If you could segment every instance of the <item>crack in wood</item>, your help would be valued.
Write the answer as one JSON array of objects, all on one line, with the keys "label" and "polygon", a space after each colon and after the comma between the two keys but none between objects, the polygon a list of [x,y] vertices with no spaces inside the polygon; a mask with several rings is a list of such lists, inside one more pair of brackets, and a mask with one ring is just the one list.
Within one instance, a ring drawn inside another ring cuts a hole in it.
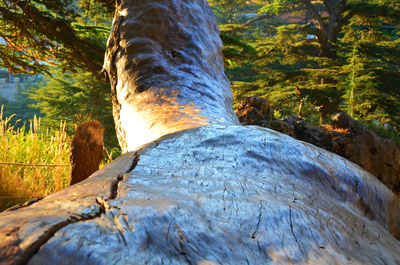
[{"label": "crack in wood", "polygon": [[260,203],[259,214],[258,218],[258,222],[256,226],[256,230],[253,233],[251,237],[253,239],[257,238],[255,237],[257,236],[255,236],[257,232],[259,229],[261,221],[262,215],[262,210],[263,206],[261,202]]},{"label": "crack in wood", "polygon": [[297,244],[299,248],[299,249],[303,256],[305,256],[306,253],[303,250],[299,242],[297,237],[294,232],[292,218],[292,208],[293,207],[289,206],[289,211],[290,225],[290,229],[293,236],[294,237]]},{"label": "crack in wood", "polygon": [[36,203],[42,200],[45,197],[40,197],[42,198],[39,198],[26,202],[25,203],[16,205],[10,208],[3,211],[4,212],[9,212],[17,210],[23,208],[27,207]]},{"label": "crack in wood", "polygon": [[15,265],[24,265],[29,263],[32,258],[39,250],[43,246],[60,230],[69,225],[80,222],[94,219],[100,217],[104,210],[102,207],[98,207],[98,211],[93,213],[93,215],[82,216],[74,215],[69,216],[69,218],[53,226],[48,229],[34,242],[28,247],[26,249],[21,256],[18,257],[14,262]]},{"label": "crack in wood", "polygon": [[[32,258],[39,250],[43,246],[60,230],[71,224],[72,224],[84,221],[92,220],[99,217],[111,208],[107,202],[108,201],[116,198],[118,194],[118,190],[119,182],[124,179],[124,174],[129,173],[134,170],[138,163],[140,155],[136,154],[129,169],[123,174],[118,175],[110,184],[110,193],[109,198],[105,200],[99,197],[96,198],[95,204],[88,207],[94,211],[86,215],[72,214],[65,220],[52,226],[47,230],[34,242],[24,251],[22,255],[15,260],[14,265],[24,265],[29,263]],[[126,246],[126,241],[121,231],[118,230],[121,234],[123,240]]]},{"label": "crack in wood", "polygon": [[138,163],[140,158],[140,154],[138,153],[136,153],[131,165],[127,171],[118,175],[110,184],[110,195],[109,200],[112,200],[116,198],[118,194],[119,183],[123,180],[125,179],[125,174],[132,172],[134,170]]}]

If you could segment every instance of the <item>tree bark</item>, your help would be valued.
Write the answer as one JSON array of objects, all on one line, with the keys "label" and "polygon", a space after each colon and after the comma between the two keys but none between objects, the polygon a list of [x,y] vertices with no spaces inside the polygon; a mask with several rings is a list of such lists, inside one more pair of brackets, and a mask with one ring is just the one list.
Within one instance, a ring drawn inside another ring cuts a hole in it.
[{"label": "tree bark", "polygon": [[100,164],[104,157],[104,146],[103,135],[104,129],[101,125],[99,121],[93,120],[79,125],[75,132],[71,147],[72,147],[70,161],[71,159],[71,174],[70,185],[73,185],[82,181],[86,179],[91,175],[96,172],[99,168]]},{"label": "tree bark", "polygon": [[222,43],[220,38],[215,16],[208,7],[206,1],[169,1],[118,1],[113,25],[113,29],[109,39],[105,59],[104,68],[107,72],[112,86],[114,115],[119,142],[124,152],[132,150],[163,135],[177,131],[209,124],[240,124],[232,108],[232,95],[229,82],[224,72],[222,56]]},{"label": "tree bark", "polygon": [[314,4],[312,4],[310,0],[300,0],[304,5],[306,9],[310,14],[318,30],[317,33],[318,41],[320,45],[320,54],[322,57],[335,58],[336,56],[336,46],[338,35],[343,24],[343,14],[347,1],[348,0],[324,0],[323,2],[326,8],[329,15],[329,21],[325,22],[317,9]]},{"label": "tree bark", "polygon": [[349,161],[311,145],[273,131],[258,127],[210,125],[181,132],[162,138],[138,151],[126,154],[88,179],[61,192],[50,196],[29,206],[0,214],[0,264],[29,264],[33,265],[74,264],[307,264],[342,264],[351,260],[352,264],[400,264],[400,243],[394,236],[400,237],[400,200],[374,177]]}]

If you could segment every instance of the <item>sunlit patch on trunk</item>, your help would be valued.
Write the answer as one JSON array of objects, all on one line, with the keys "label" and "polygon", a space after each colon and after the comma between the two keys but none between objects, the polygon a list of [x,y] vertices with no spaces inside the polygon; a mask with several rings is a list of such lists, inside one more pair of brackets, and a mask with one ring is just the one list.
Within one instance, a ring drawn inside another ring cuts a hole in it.
[{"label": "sunlit patch on trunk", "polygon": [[191,102],[179,99],[179,91],[173,90],[160,89],[156,91],[147,91],[136,94],[131,104],[123,104],[121,107],[120,118],[123,129],[129,137],[127,137],[127,151],[132,151],[145,144],[155,140],[164,135],[183,130],[197,127],[209,124],[209,119],[202,115],[202,111],[200,107],[195,105]]}]

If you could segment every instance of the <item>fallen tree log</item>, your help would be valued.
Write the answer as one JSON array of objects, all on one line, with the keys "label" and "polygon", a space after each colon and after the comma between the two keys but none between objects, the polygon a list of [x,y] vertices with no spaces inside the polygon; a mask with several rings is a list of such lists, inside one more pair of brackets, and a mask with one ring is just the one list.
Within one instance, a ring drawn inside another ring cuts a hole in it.
[{"label": "fallen tree log", "polygon": [[272,129],[281,132],[301,141],[304,141],[339,155],[355,163],[375,176],[387,187],[400,197],[400,149],[393,140],[386,138],[382,138],[372,131],[366,128],[360,123],[352,118],[346,113],[337,113],[332,116],[330,122],[321,126],[317,126],[307,125],[305,121],[301,118],[291,116],[287,116],[281,119],[277,119],[273,118],[273,111],[269,103],[264,98],[250,97],[238,103],[236,112],[242,125],[256,125]]},{"label": "fallen tree log", "polygon": [[[114,93],[114,113],[120,142],[125,151],[131,151],[82,182],[25,207],[0,213],[0,264],[9,264],[400,264],[400,200],[373,176],[345,159],[311,145],[270,130],[257,127],[234,126],[239,123],[231,108],[231,92],[222,68],[221,47],[215,20],[205,0],[157,0],[151,1],[119,0],[105,63]],[[137,149],[140,145],[159,137],[163,137]],[[182,45],[170,50],[176,44]]]},{"label": "fallen tree log", "polygon": [[201,264],[207,262],[214,264],[400,264],[400,243],[394,236],[399,237],[400,204],[398,198],[370,174],[343,158],[276,132],[258,127],[224,126],[211,125],[173,134],[151,144],[136,152],[128,153],[81,183],[24,208],[0,214],[0,235],[3,239],[0,251],[3,264]]}]

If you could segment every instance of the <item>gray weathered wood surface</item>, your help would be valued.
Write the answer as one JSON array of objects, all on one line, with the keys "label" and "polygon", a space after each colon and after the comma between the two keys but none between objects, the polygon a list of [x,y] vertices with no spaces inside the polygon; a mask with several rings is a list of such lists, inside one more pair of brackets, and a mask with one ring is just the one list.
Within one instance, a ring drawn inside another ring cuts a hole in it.
[{"label": "gray weathered wood surface", "polygon": [[227,126],[212,125],[170,135],[133,153],[128,153],[85,181],[24,208],[0,214],[1,264],[368,264],[400,264],[400,243],[393,235],[400,237],[400,200],[373,176],[345,159],[323,150],[270,130],[257,127]]},{"label": "gray weathered wood surface", "polygon": [[232,108],[232,94],[229,81],[224,72],[222,45],[216,18],[205,0],[121,0],[117,2],[113,27],[108,41],[104,64],[104,68],[109,77],[113,94],[113,113],[118,138],[123,152],[132,151],[143,144],[155,140],[164,135],[185,129],[211,124],[238,125],[240,124]]}]

